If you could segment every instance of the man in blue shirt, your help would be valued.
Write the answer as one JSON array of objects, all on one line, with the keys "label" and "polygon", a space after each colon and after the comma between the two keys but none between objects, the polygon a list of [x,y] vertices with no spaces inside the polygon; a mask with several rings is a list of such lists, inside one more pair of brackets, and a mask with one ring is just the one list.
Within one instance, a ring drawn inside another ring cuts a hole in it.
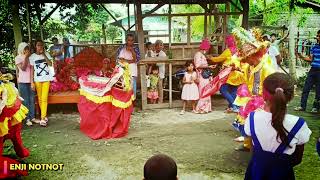
[{"label": "man in blue shirt", "polygon": [[58,39],[55,37],[53,37],[52,40],[53,46],[50,47],[50,54],[54,59],[54,60],[58,61],[63,60],[62,47],[63,46],[58,43]]},{"label": "man in blue shirt", "polygon": [[308,96],[310,91],[315,84],[316,88],[316,93],[315,100],[313,104],[313,107],[311,112],[317,113],[320,109],[320,29],[317,33],[317,43],[312,47],[310,52],[310,56],[306,57],[304,57],[300,54],[299,53],[299,57],[306,61],[311,62],[311,68],[309,72],[308,73],[303,90],[301,100],[301,106],[294,109],[297,111],[305,111],[306,109],[307,102]]}]

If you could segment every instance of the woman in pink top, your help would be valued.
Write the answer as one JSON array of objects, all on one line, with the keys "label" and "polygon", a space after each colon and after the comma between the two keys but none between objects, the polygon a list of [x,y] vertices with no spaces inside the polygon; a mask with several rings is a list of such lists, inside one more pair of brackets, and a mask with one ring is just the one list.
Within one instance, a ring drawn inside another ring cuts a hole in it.
[{"label": "woman in pink top", "polygon": [[[203,88],[208,84],[209,84],[209,79],[210,78],[206,79],[202,77],[202,73],[203,69],[205,69],[209,68],[214,69],[215,67],[214,65],[210,66],[208,64],[205,54],[209,51],[210,47],[210,42],[206,39],[205,39],[201,42],[200,46],[200,50],[195,54],[194,58],[194,62],[197,73],[198,80],[199,82],[198,87],[199,89],[199,93],[201,93]],[[209,96],[205,98],[200,98],[197,104],[195,113],[207,113],[212,111],[211,102],[211,96]]]},{"label": "woman in pink top", "polygon": [[18,76],[17,78],[20,96],[24,99],[23,103],[29,110],[29,112],[27,116],[26,124],[31,127],[33,121],[35,123],[39,123],[40,122],[35,119],[35,107],[34,94],[35,94],[31,87],[31,67],[29,62],[29,58],[31,54],[29,45],[27,43],[23,42],[19,44],[18,49],[18,56],[16,56],[15,61],[16,66],[17,64],[18,70]]}]

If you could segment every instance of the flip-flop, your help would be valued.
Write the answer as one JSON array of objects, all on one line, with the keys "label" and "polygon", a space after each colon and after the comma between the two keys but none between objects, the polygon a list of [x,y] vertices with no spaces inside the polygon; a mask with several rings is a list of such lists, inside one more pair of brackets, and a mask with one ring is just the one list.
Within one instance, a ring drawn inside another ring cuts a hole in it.
[{"label": "flip-flop", "polygon": [[45,120],[41,120],[40,122],[40,126],[45,127],[47,127],[47,122]]}]

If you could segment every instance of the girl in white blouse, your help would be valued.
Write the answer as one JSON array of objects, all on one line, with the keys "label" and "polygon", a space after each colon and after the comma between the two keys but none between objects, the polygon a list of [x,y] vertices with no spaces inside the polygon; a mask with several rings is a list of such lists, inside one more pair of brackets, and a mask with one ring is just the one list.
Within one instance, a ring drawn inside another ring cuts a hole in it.
[{"label": "girl in white blouse", "polygon": [[304,144],[308,142],[311,134],[311,131],[303,119],[294,115],[286,114],[287,104],[293,97],[294,93],[294,86],[291,79],[288,75],[281,73],[274,73],[266,78],[263,84],[263,97],[266,102],[264,109],[256,112],[252,112],[246,121],[244,128],[246,135],[252,137],[253,145],[253,155],[246,172],[245,179],[266,179],[270,180],[279,179],[294,179],[294,174],[293,167],[301,162],[304,149]]}]

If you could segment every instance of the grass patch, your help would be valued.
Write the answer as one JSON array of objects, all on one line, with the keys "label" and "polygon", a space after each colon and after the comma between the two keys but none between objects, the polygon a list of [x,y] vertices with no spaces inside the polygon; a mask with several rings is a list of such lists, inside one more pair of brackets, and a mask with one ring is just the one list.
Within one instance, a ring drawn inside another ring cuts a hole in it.
[{"label": "grass patch", "polygon": [[[311,129],[312,133],[309,141],[305,146],[304,154],[303,158],[302,163],[294,168],[296,177],[296,179],[315,179],[313,180],[319,179],[320,165],[320,159],[316,151],[316,142],[320,135],[320,114],[314,114],[307,111],[308,112],[297,112],[293,111],[293,108],[300,105],[300,98],[302,97],[298,96],[300,97],[295,97],[293,101],[291,102],[289,107],[288,109],[288,113],[302,117],[306,120],[308,127]],[[311,110],[313,101],[314,93],[311,93],[309,97],[308,109]]]}]

